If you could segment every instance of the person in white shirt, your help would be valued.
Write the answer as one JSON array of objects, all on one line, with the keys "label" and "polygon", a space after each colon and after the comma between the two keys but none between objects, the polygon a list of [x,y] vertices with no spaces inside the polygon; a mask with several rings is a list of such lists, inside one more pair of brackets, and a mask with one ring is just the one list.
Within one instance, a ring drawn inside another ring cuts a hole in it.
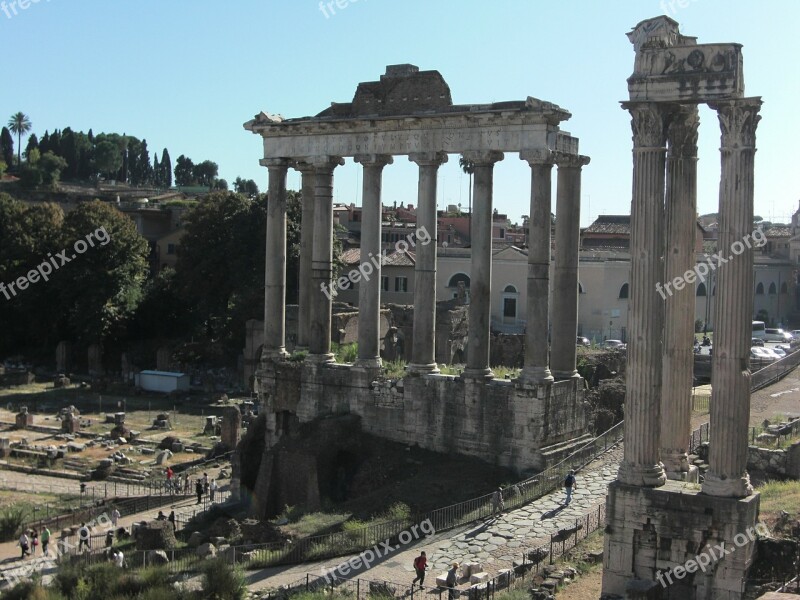
[{"label": "person in white shirt", "polygon": [[114,558],[114,562],[117,567],[122,568],[124,567],[124,555],[122,551],[118,550],[117,549],[115,557]]},{"label": "person in white shirt", "polygon": [[121,515],[118,509],[116,508],[115,507],[111,514],[111,519],[112,525],[115,529],[117,527],[118,519],[119,519]]},{"label": "person in white shirt", "polygon": [[26,532],[23,531],[19,539],[19,545],[21,549],[21,559],[24,559],[26,555],[30,555],[29,548],[29,540]]}]

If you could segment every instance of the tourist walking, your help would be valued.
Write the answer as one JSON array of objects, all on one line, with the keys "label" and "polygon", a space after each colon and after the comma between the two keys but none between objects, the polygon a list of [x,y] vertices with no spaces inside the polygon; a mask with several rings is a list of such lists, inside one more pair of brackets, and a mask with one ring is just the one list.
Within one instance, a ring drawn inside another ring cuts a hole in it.
[{"label": "tourist walking", "polygon": [[24,530],[19,539],[19,545],[21,549],[21,559],[25,559],[26,555],[30,555],[29,548],[29,539],[26,532]]},{"label": "tourist walking", "polygon": [[502,492],[502,488],[498,488],[492,495],[491,499],[493,512],[495,514],[502,514],[504,507],[504,501]]},{"label": "tourist walking", "polygon": [[39,536],[36,529],[32,529],[31,534],[31,555],[35,557],[37,548],[39,544]]},{"label": "tourist walking", "polygon": [[78,552],[81,552],[84,547],[90,551],[90,532],[88,528],[83,521],[78,531],[79,541]]},{"label": "tourist walking", "polygon": [[203,476],[202,481],[204,494],[209,492],[209,478],[207,473],[204,473]]},{"label": "tourist walking", "polygon": [[571,470],[566,477],[564,481],[564,485],[566,496],[564,504],[567,505],[571,502],[573,490],[577,488],[576,483],[575,471]]},{"label": "tourist walking", "polygon": [[425,576],[425,572],[427,567],[427,559],[425,551],[421,551],[421,555],[414,559],[413,565],[416,573],[416,578],[412,581],[412,588],[417,581],[419,581],[419,586],[422,587],[424,583]]},{"label": "tourist walking", "polygon": [[176,530],[176,520],[175,511],[173,510],[172,509],[167,519],[172,525],[174,533]]},{"label": "tourist walking", "polygon": [[215,500],[215,494],[218,488],[218,486],[215,480],[212,480],[209,486],[210,501],[213,503]]},{"label": "tourist walking", "polygon": [[446,579],[446,585],[448,589],[448,600],[455,600],[457,597],[456,582],[457,584],[457,572],[459,565],[458,561],[451,564],[451,569],[448,571]]},{"label": "tourist walking", "polygon": [[197,504],[201,504],[202,500],[203,492],[203,485],[202,480],[198,479],[195,486],[195,490],[197,497]]},{"label": "tourist walking", "polygon": [[51,535],[49,528],[45,526],[42,531],[40,539],[41,539],[43,555],[48,557],[48,547]]},{"label": "tourist walking", "polygon": [[118,521],[121,515],[118,509],[118,508],[115,507],[112,512],[111,515],[111,519],[112,525],[115,529],[117,527]]},{"label": "tourist walking", "polygon": [[188,472],[185,476],[184,481],[184,494],[189,494],[191,491],[191,485],[190,480]]}]

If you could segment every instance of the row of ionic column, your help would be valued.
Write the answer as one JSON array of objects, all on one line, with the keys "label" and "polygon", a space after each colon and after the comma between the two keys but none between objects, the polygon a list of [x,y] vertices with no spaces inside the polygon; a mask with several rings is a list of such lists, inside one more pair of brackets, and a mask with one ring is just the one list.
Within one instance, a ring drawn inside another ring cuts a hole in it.
[{"label": "row of ionic column", "polygon": [[[687,454],[691,425],[694,319],[697,147],[698,114],[696,106],[630,102],[623,105],[632,115],[633,143],[633,191],[631,215],[631,271],[624,458],[618,476],[623,483],[642,486],[661,486],[666,478],[684,480],[689,469]],[[709,469],[703,484],[703,492],[718,496],[743,497],[752,492],[746,470],[750,398],[749,358],[753,301],[753,254],[745,244],[743,252],[718,265],[711,400]],[[735,242],[749,239],[753,226],[753,160],[760,99],[738,99],[710,104],[718,113],[722,134],[722,162],[719,209],[719,255],[727,259]]]},{"label": "row of ionic column", "polygon": [[[527,384],[547,384],[556,379],[576,376],[576,351],[581,168],[589,158],[544,150],[521,153],[521,158],[530,164],[532,180],[529,227],[528,290],[525,363],[521,378]],[[288,168],[293,167],[302,173],[302,217],[299,277],[298,347],[309,349],[308,361],[331,362],[332,246],[332,207],[333,169],[344,162],[341,157],[327,156],[296,159],[265,159],[260,162],[269,169],[265,295],[265,327],[264,360],[285,357],[286,225],[286,180]],[[502,151],[465,152],[464,157],[474,165],[474,210],[471,221],[470,326],[465,377],[478,379],[492,377],[489,361],[491,312],[493,167],[504,157]],[[436,202],[438,168],[448,159],[445,152],[413,153],[408,158],[419,166],[417,228],[427,231],[432,243],[416,245],[412,355],[408,370],[418,373],[438,372],[435,355],[437,215]],[[363,201],[361,235],[361,265],[359,271],[359,308],[358,367],[380,368],[381,222],[382,218],[381,185],[383,167],[393,162],[390,155],[359,155],[353,158],[363,167]],[[557,299],[550,314],[551,172],[553,164],[558,164],[556,242],[553,294]],[[548,324],[552,315],[552,333]]]}]

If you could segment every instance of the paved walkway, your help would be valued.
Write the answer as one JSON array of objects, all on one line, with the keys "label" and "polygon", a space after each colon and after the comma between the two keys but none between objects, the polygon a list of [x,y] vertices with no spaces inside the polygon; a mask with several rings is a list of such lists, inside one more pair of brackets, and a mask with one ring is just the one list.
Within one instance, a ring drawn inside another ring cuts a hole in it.
[{"label": "paved walkway", "polygon": [[[621,445],[596,459],[577,474],[577,488],[569,505],[563,506],[564,490],[557,490],[525,506],[479,523],[433,535],[402,547],[398,545],[368,569],[361,568],[339,578],[350,579],[358,578],[410,585],[414,577],[413,560],[422,550],[426,551],[429,564],[426,587],[435,586],[435,577],[446,571],[452,561],[464,562],[469,561],[482,563],[485,571],[494,576],[501,569],[511,568],[513,560],[521,560],[524,551],[549,542],[551,533],[563,528],[575,526],[575,522],[604,503],[607,485],[616,478],[617,467],[622,457]],[[295,583],[309,573],[313,577],[334,569],[359,555],[286,567],[276,567],[249,572],[246,577],[251,591],[264,590]]]}]

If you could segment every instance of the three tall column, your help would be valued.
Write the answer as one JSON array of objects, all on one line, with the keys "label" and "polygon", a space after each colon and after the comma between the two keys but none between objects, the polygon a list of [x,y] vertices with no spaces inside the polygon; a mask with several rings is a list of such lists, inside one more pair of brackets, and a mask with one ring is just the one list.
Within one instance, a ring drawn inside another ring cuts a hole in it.
[{"label": "three tall column", "polygon": [[710,107],[717,110],[721,128],[721,171],[719,217],[719,253],[727,262],[720,261],[717,280],[716,311],[712,365],[712,397],[710,407],[710,438],[709,468],[702,487],[703,492],[713,496],[744,497],[753,493],[746,470],[748,450],[748,434],[750,407],[750,373],[749,364],[753,302],[753,257],[751,237],[753,226],[755,132],[760,118],[758,114],[762,103],[759,97],[709,103]]},{"label": "three tall column", "polygon": [[449,159],[445,152],[411,153],[408,158],[419,166],[418,190],[417,227],[426,229],[433,243],[421,244],[416,247],[412,355],[409,371],[419,373],[436,373],[438,369],[435,359],[436,280],[437,222],[436,200],[438,168]]}]

